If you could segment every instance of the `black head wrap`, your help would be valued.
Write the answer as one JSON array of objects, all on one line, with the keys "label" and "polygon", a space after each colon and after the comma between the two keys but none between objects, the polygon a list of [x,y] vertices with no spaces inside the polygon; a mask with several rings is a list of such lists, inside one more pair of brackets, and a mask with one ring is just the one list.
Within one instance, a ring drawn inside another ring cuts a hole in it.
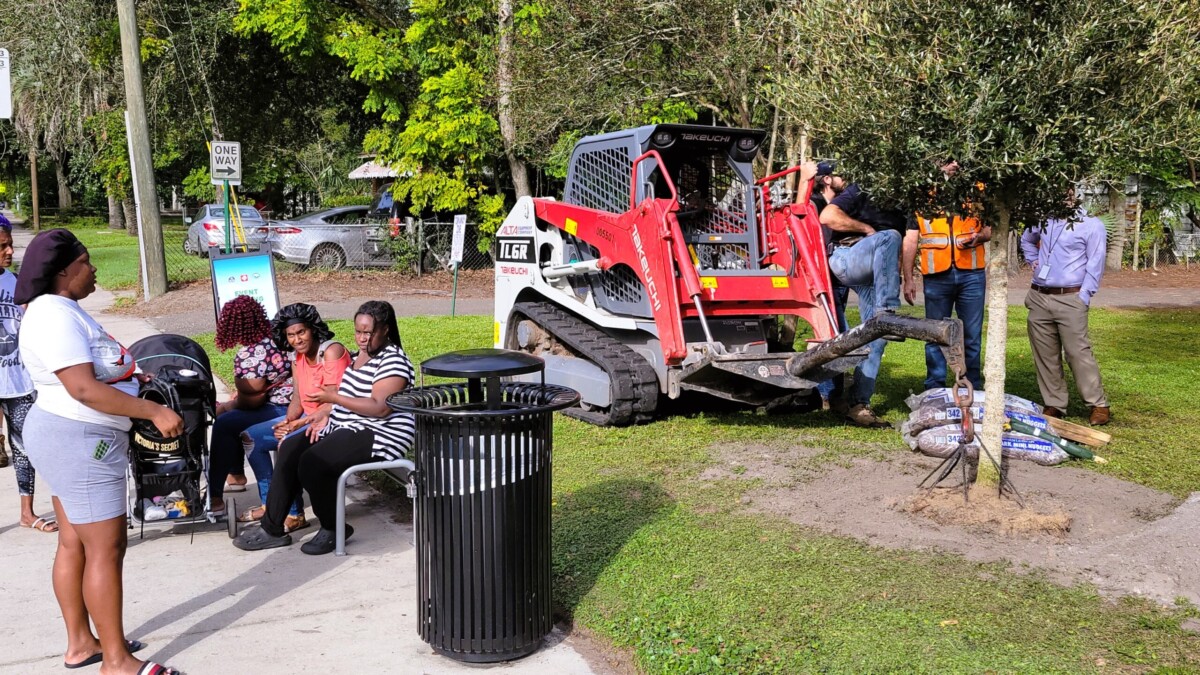
[{"label": "black head wrap", "polygon": [[278,348],[285,352],[293,350],[287,340],[286,331],[289,326],[302,323],[308,326],[313,333],[315,341],[319,344],[323,343],[333,338],[333,333],[322,319],[314,306],[303,303],[295,303],[286,306],[279,310],[272,323],[272,338]]},{"label": "black head wrap", "polygon": [[42,232],[34,237],[25,250],[14,294],[14,303],[19,304],[26,304],[38,297],[52,291],[54,277],[87,252],[86,247],[67,229],[52,229]]}]

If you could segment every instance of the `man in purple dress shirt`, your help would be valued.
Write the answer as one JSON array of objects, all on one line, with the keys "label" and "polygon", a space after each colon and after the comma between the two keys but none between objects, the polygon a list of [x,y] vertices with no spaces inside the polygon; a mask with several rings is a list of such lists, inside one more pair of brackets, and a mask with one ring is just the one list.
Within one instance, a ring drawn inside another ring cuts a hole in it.
[{"label": "man in purple dress shirt", "polygon": [[1027,230],[1022,236],[1021,246],[1024,257],[1033,266],[1034,278],[1024,304],[1029,310],[1027,325],[1039,387],[1047,416],[1063,418],[1068,405],[1068,391],[1062,363],[1064,351],[1081,395],[1090,410],[1089,422],[1093,425],[1103,425],[1110,421],[1110,409],[1088,333],[1088,311],[1091,299],[1098,290],[1104,269],[1107,234],[1101,219],[1087,215],[1081,208],[1071,220],[1049,219],[1043,226]]}]

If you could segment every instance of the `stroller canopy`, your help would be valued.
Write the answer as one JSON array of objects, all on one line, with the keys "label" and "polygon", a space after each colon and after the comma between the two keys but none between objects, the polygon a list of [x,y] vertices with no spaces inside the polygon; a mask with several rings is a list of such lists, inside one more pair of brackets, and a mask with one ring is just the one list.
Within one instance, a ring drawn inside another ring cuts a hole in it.
[{"label": "stroller canopy", "polygon": [[[170,366],[195,371],[208,383],[213,384],[213,376],[208,355],[198,343],[187,337],[174,334],[160,334],[146,337],[132,344],[128,350],[144,373],[156,375],[165,367]],[[215,405],[215,390],[211,389],[214,403]]]}]

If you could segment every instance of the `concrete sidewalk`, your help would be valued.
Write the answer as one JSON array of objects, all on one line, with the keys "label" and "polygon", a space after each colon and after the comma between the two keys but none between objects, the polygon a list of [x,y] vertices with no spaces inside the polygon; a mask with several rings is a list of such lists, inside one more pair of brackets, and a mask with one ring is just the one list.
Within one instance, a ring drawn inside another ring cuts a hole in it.
[{"label": "concrete sidewalk", "polygon": [[[518,662],[488,667],[465,666],[435,654],[417,635],[416,574],[411,522],[395,523],[389,509],[368,503],[374,492],[360,485],[353,489],[347,513],[356,530],[345,557],[302,555],[298,544],[317,530],[300,531],[292,547],[252,553],[233,548],[223,525],[147,527],[144,540],[133,530],[125,566],[125,634],[149,644],[139,657],[171,664],[190,673],[477,673],[481,670],[510,673],[588,673],[595,672],[557,629],[539,652]],[[65,636],[50,577],[57,536],[19,527],[15,479],[10,468],[0,470],[0,551],[4,562],[0,596],[7,620],[0,623],[0,673],[61,673]],[[113,295],[101,289],[80,304],[124,345],[159,331],[143,319],[107,313]],[[34,509],[40,515],[52,513],[48,488],[39,479]],[[239,509],[259,502],[252,491],[231,494]],[[13,228],[19,254],[31,237],[28,230]]]}]

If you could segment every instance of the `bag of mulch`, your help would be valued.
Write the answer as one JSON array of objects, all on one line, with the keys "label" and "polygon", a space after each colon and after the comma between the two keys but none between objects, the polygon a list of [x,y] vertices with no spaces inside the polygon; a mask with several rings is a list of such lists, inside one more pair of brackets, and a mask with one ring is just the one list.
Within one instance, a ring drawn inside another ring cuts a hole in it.
[{"label": "bag of mulch", "polygon": [[[915,411],[923,407],[955,408],[954,396],[951,388],[933,388],[920,393],[910,395],[905,401],[911,411]],[[1029,400],[1012,395],[1007,393],[1004,397],[1005,408],[1029,414],[1041,415],[1042,410],[1040,405]],[[986,404],[986,391],[976,390],[974,394],[973,404]],[[964,396],[965,390],[961,390]]]},{"label": "bag of mulch", "polygon": [[[1059,464],[1069,459],[1069,454],[1046,440],[1013,432],[1005,432],[1002,436],[1002,452],[1005,457],[1030,461],[1047,466]],[[914,436],[909,435],[904,438],[913,449],[934,457],[944,458],[950,456],[958,447],[962,439],[961,426],[954,424],[924,430]],[[977,441],[973,441],[968,447],[968,454],[973,457],[977,456],[979,448]]]},{"label": "bag of mulch", "polygon": [[[935,403],[917,408],[901,426],[901,434],[914,436],[927,429],[958,423],[963,419],[961,409],[954,407],[944,407]],[[1034,427],[1043,430],[1047,429],[1047,423],[1044,417],[1018,409],[1006,407],[1005,413],[1008,418],[1021,420]],[[982,423],[984,414],[984,405],[976,404],[969,409],[974,422],[978,425]]]}]

